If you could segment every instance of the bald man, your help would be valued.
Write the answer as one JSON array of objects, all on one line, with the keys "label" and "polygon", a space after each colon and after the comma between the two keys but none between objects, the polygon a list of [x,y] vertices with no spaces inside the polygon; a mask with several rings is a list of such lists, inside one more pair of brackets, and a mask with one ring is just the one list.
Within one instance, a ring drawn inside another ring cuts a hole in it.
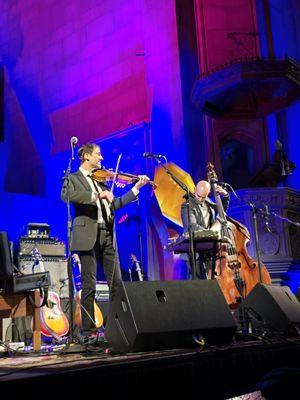
[{"label": "bald man", "polygon": [[[197,230],[210,229],[215,221],[217,208],[215,203],[211,201],[208,197],[211,190],[211,186],[210,183],[204,180],[202,180],[197,183],[194,193],[196,198],[190,198],[190,222],[192,231]],[[189,208],[187,202],[182,204],[181,213],[182,220],[185,233],[189,231],[189,223],[188,212]],[[216,188],[217,193],[221,195],[223,207],[225,211],[228,209],[229,201],[229,197],[228,192],[218,185]]]},{"label": "bald man", "polygon": [[[208,196],[211,190],[211,186],[209,182],[202,180],[196,184],[194,193],[195,197],[191,197],[188,202],[183,202],[181,209],[181,214],[184,232],[189,232],[189,222],[192,231],[210,229],[216,220],[217,212],[217,207],[215,203],[210,200]],[[229,197],[228,192],[219,186],[216,186],[216,192],[220,195],[224,210],[227,211],[229,204]],[[200,254],[201,260],[204,265],[206,272],[209,268],[211,263],[211,253]],[[200,278],[205,278],[199,267],[199,263],[197,259],[196,266],[196,275]],[[190,209],[190,218],[188,218]]]}]

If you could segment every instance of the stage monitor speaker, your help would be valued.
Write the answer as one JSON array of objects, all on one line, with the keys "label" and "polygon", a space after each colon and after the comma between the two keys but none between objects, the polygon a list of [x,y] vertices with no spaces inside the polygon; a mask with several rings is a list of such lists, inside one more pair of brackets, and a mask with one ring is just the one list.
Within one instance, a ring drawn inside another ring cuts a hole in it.
[{"label": "stage monitor speaker", "polygon": [[285,286],[266,285],[258,283],[253,289],[242,303],[240,307],[244,307],[244,311],[253,322],[254,327],[261,328],[268,328],[276,332],[284,334],[300,333],[300,304],[296,297],[292,292],[289,287]]},{"label": "stage monitor speaker", "polygon": [[114,350],[124,352],[130,352],[189,347],[196,345],[192,335],[201,336],[208,342],[221,344],[231,342],[237,326],[216,280],[192,280],[190,281],[164,281],[124,282],[118,288],[114,298],[109,307],[107,322],[105,333],[106,338]]}]

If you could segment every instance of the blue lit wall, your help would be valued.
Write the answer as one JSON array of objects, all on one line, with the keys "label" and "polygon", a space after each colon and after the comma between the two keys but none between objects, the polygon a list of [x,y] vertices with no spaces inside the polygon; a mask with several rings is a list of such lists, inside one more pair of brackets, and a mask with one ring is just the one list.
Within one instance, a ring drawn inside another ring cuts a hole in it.
[{"label": "blue lit wall", "polygon": [[[0,180],[0,229],[7,231],[17,250],[19,237],[25,234],[27,222],[45,222],[51,225],[51,235],[63,240],[67,238],[66,208],[60,199],[62,178],[70,156],[70,136],[79,136],[79,144],[89,141],[101,142],[117,132],[145,122],[150,123],[147,142],[152,144],[153,151],[163,153],[170,159],[186,167],[185,141],[182,132],[182,114],[180,98],[180,84],[175,7],[172,1],[164,4],[130,1],[95,2],[91,0],[79,0],[71,3],[57,0],[49,2],[29,2],[21,0],[8,0],[0,3],[0,63],[5,75],[5,119],[4,140],[0,144],[1,175]],[[132,216],[119,225],[119,248],[124,257],[124,264],[128,266],[128,254],[124,253],[124,243],[128,244],[127,251],[140,252],[137,242],[137,208],[133,205],[128,211]],[[134,152],[141,158],[142,151],[151,150],[143,145],[136,149],[131,141],[118,138],[115,145],[121,144],[124,159]],[[141,195],[141,219],[146,221],[152,202],[150,188],[145,188]],[[109,159],[110,149],[106,154],[108,167],[114,166],[115,154]],[[158,279],[163,271],[160,266],[154,266]],[[139,171],[144,173],[145,160],[140,160]],[[134,173],[136,166],[127,163],[128,172]],[[121,230],[130,223],[132,231],[125,233]],[[74,159],[73,170],[78,167],[78,162]],[[139,139],[145,138],[143,132]]]}]

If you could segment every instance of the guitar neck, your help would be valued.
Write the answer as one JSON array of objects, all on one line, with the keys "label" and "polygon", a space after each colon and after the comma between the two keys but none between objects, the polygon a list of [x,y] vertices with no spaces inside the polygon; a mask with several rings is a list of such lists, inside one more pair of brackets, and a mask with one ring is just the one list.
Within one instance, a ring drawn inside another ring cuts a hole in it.
[{"label": "guitar neck", "polygon": [[137,275],[138,275],[139,281],[143,281],[143,277],[141,268],[138,261],[135,262],[135,263]]},{"label": "guitar neck", "polygon": [[81,289],[81,264],[78,255],[73,255],[72,260],[73,258],[72,269],[73,287],[76,292],[79,292]]}]

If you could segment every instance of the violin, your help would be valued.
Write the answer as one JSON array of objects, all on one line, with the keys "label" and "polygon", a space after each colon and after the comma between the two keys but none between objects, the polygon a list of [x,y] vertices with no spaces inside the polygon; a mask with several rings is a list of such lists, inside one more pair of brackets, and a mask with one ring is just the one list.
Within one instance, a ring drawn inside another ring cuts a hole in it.
[{"label": "violin", "polygon": [[[125,184],[130,184],[139,181],[139,176],[137,175],[132,174],[123,172],[117,172],[103,168],[97,168],[92,170],[91,174],[92,178],[93,179],[98,182],[107,182],[112,181],[115,179],[119,182]],[[157,186],[153,181],[149,181],[149,183],[153,188],[155,190]]]}]

